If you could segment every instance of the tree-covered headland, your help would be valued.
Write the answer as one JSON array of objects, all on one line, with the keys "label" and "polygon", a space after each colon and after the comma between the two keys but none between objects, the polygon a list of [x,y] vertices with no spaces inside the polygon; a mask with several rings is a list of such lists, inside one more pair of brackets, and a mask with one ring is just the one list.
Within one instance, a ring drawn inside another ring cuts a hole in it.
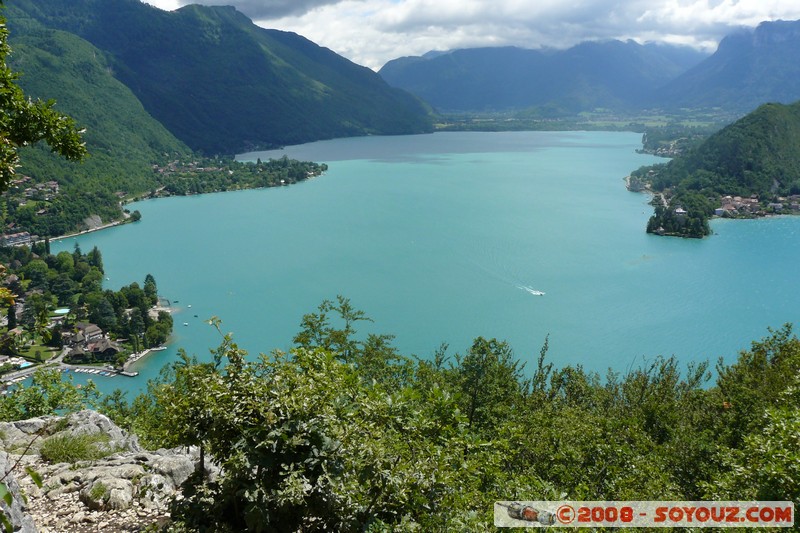
[{"label": "tree-covered headland", "polygon": [[790,105],[766,104],[741,119],[717,132],[700,144],[666,163],[641,168],[631,174],[631,178],[654,193],[654,214],[648,222],[647,232],[690,237],[701,237],[709,234],[708,220],[713,216],[740,217],[764,216],[768,214],[795,213],[800,211],[800,102]]}]

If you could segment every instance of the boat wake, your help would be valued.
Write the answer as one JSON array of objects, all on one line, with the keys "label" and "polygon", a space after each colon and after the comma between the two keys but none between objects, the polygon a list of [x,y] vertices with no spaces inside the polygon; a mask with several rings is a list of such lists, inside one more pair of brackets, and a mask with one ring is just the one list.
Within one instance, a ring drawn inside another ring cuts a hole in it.
[{"label": "boat wake", "polygon": [[544,296],[545,292],[538,290],[535,289],[529,286],[523,286],[522,285],[518,286],[519,289],[524,290],[531,294],[535,296]]}]

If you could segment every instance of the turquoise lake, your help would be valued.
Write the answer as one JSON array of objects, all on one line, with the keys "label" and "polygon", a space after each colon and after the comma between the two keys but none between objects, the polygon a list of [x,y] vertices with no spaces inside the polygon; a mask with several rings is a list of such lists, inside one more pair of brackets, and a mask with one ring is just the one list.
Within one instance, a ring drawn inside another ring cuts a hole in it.
[{"label": "turquoise lake", "polygon": [[[289,348],[304,313],[314,311],[321,301],[343,295],[375,321],[361,325],[360,332],[391,333],[401,353],[427,358],[445,341],[451,354],[464,351],[476,335],[508,340],[518,357],[532,366],[545,339],[549,334],[549,360],[560,366],[580,364],[603,375],[608,367],[620,371],[652,361],[658,354],[677,356],[682,362],[736,358],[737,352],[784,323],[800,320],[796,298],[800,284],[793,266],[800,260],[800,217],[712,222],[713,236],[701,241],[650,236],[643,231],[651,211],[647,196],[626,191],[623,179],[630,171],[659,159],[636,153],[641,135],[632,133],[586,132],[467,133],[394,137],[369,137],[318,142],[273,152],[242,154],[240,160],[286,156],[329,163],[326,175],[289,187],[144,201],[128,206],[143,213],[140,222],[53,243],[53,251],[101,248],[110,289],[155,275],[161,295],[176,302],[175,333],[171,347],[139,362],[140,378],[95,378],[101,388],[137,391],[183,348],[204,360],[222,338],[205,320],[217,315],[241,346],[253,353]],[[543,296],[532,295],[526,288],[545,292]]]}]

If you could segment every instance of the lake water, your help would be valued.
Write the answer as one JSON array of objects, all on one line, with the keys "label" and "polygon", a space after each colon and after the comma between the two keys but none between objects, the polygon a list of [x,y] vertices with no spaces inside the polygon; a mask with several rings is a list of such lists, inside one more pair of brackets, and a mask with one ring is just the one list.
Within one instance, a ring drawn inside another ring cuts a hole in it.
[{"label": "lake water", "polygon": [[[702,241],[654,237],[643,231],[651,211],[647,196],[626,191],[622,178],[630,171],[657,159],[634,153],[640,146],[640,134],[597,132],[516,132],[512,133],[447,133],[402,137],[370,137],[319,142],[278,151],[241,155],[240,159],[290,157],[329,163],[326,175],[291,187],[145,201],[130,206],[144,215],[140,222],[54,243],[53,250],[71,249],[77,241],[85,252],[97,245],[102,251],[110,289],[155,275],[161,295],[177,302],[175,338],[168,351],[156,353],[139,363],[140,378],[96,378],[103,391],[119,387],[138,392],[181,347],[205,360],[221,336],[203,321],[217,315],[241,346],[254,353],[288,348],[304,314],[341,293],[375,321],[360,328],[361,332],[392,333],[401,352],[427,358],[445,341],[453,353],[465,350],[477,335],[508,340],[518,357],[532,365],[549,334],[549,360],[559,366],[579,364],[603,374],[608,367],[621,371],[662,355],[675,355],[682,361],[734,359],[738,351],[767,334],[767,329],[800,319],[795,299],[800,283],[791,265],[800,261],[800,217],[712,222],[713,236]],[[545,292],[543,296],[532,295],[526,288]]]}]

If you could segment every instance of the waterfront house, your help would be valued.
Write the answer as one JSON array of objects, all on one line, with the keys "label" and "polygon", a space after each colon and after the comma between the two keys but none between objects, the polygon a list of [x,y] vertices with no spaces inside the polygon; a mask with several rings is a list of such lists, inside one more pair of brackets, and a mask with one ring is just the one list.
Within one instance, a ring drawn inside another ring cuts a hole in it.
[{"label": "waterfront house", "polygon": [[96,339],[102,338],[104,334],[101,328],[95,324],[89,323],[77,323],[76,326],[78,332],[81,336],[83,341],[90,342]]},{"label": "waterfront house", "polygon": [[95,361],[105,361],[110,362],[115,360],[117,356],[121,351],[121,348],[115,343],[106,338],[102,338],[97,341],[88,344],[87,351],[93,355]]}]

